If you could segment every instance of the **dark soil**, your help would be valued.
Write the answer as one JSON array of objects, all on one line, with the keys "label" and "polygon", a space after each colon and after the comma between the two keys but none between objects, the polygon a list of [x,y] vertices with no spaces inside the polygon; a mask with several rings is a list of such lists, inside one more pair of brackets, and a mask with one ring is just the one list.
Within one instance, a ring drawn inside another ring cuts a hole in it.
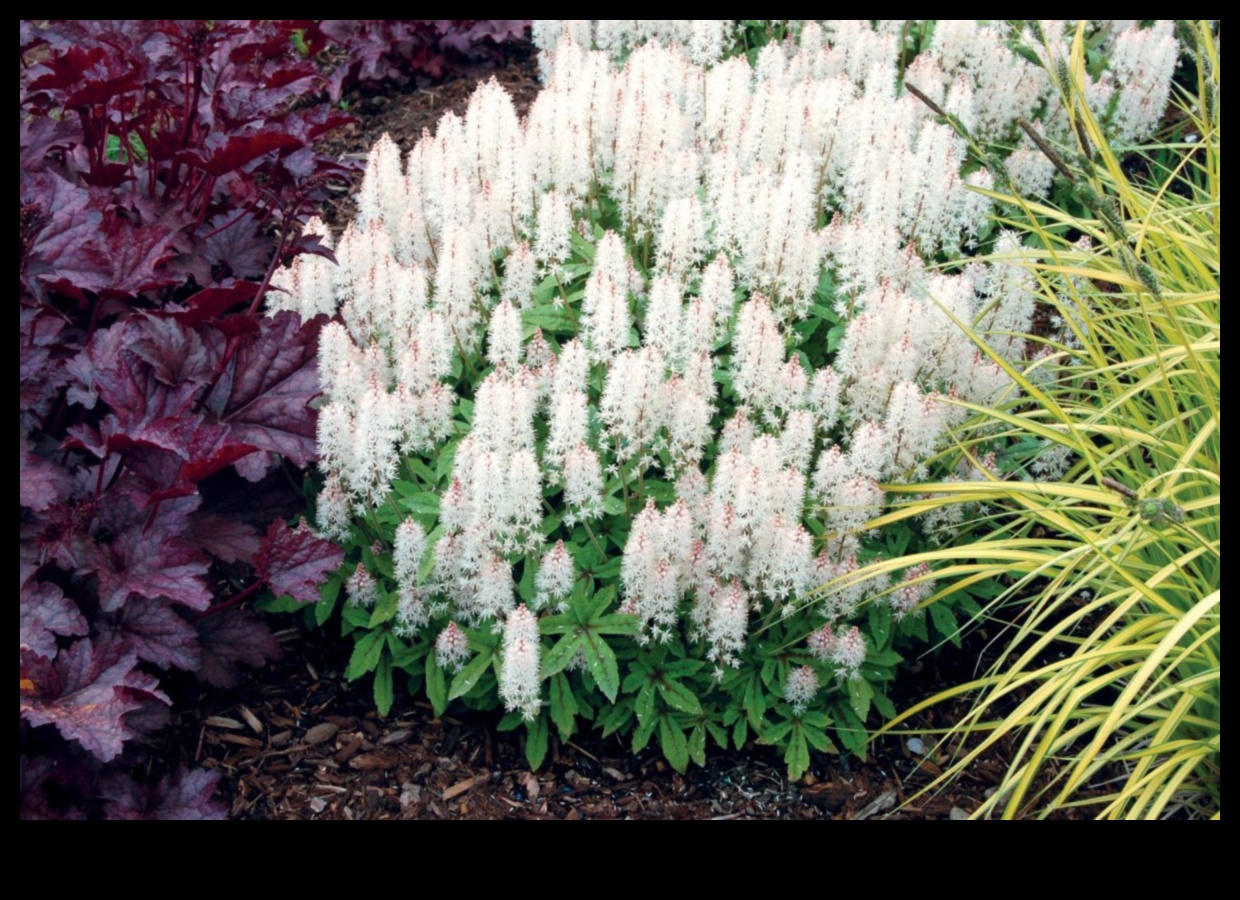
[{"label": "dark soil", "polygon": [[[520,731],[503,734],[494,730],[499,715],[457,713],[435,719],[428,705],[402,698],[386,719],[375,713],[369,680],[350,685],[343,678],[351,641],[334,637],[335,628],[309,634],[274,619],[284,651],[283,660],[255,673],[243,686],[230,692],[187,684],[176,701],[174,720],[153,748],[158,759],[221,772],[221,795],[235,819],[512,818],[543,819],[681,818],[914,819],[959,818],[977,807],[1005,771],[1005,745],[977,763],[945,793],[905,803],[948,764],[955,747],[924,755],[909,749],[909,734],[876,740],[866,761],[817,755],[813,770],[798,782],[790,783],[779,753],[751,744],[742,751],[710,749],[707,767],[676,774],[654,749],[634,756],[625,742],[585,735],[563,745],[553,737],[548,762],[534,774],[525,763]],[[337,159],[363,161],[371,144],[385,131],[406,150],[449,109],[461,115],[477,82],[493,77],[509,90],[522,116],[539,89],[535,54],[530,47],[514,47],[502,66],[461,73],[437,85],[378,94],[356,91],[345,99],[360,122],[329,135],[319,149]],[[972,678],[991,636],[979,631],[964,646],[916,664],[904,677],[896,705],[903,709],[925,696]],[[934,734],[966,709],[963,703],[934,708],[913,723],[927,747],[935,745]],[[321,212],[333,229],[340,230],[353,214],[352,200],[344,193]]]}]

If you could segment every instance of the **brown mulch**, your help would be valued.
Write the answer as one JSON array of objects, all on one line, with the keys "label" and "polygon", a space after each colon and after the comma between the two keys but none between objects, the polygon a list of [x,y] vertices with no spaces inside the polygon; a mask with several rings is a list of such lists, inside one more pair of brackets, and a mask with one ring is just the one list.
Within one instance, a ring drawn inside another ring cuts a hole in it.
[{"label": "brown mulch", "polygon": [[1001,776],[1000,760],[984,761],[948,793],[899,807],[946,762],[946,755],[929,758],[910,752],[906,738],[890,737],[877,741],[866,762],[818,755],[813,770],[796,783],[789,782],[780,756],[770,748],[748,745],[743,752],[709,749],[708,766],[677,774],[653,748],[634,756],[625,742],[585,734],[563,745],[553,736],[548,760],[536,774],[525,763],[521,734],[495,732],[498,714],[457,711],[436,719],[426,703],[402,700],[386,719],[375,713],[368,679],[350,686],[343,678],[349,640],[333,639],[329,630],[306,634],[293,628],[280,634],[286,655],[233,693],[204,688],[176,703],[177,715],[156,748],[167,757],[221,772],[221,796],[234,818],[283,819],[519,818],[540,819],[688,818],[693,819],[776,818],[812,819],[905,818],[958,818],[976,806]]},{"label": "brown mulch", "polygon": [[[254,673],[243,686],[227,692],[184,681],[176,701],[173,725],[159,736],[154,751],[163,760],[220,772],[220,795],[235,819],[481,819],[746,818],[845,819],[879,818],[926,819],[961,818],[981,803],[1004,772],[1006,746],[976,764],[945,793],[906,802],[949,762],[953,749],[927,754],[905,735],[875,740],[866,761],[816,754],[812,771],[792,784],[777,751],[751,743],[741,752],[710,747],[707,766],[678,775],[652,747],[635,756],[624,741],[587,734],[562,745],[553,734],[547,763],[531,773],[523,757],[522,732],[497,733],[498,713],[469,713],[456,706],[442,718],[398,690],[397,705],[386,719],[375,713],[369,679],[350,685],[343,678],[352,641],[335,637],[334,623],[313,634],[289,626],[290,618],[272,619],[285,652],[282,660]],[[533,48],[512,47],[504,65],[461,73],[439,85],[372,94],[355,91],[345,99],[359,122],[328,135],[319,151],[345,161],[364,161],[369,146],[386,131],[405,151],[449,109],[461,115],[477,82],[494,77],[510,92],[522,116],[540,88]],[[978,631],[961,651],[948,651],[904,674],[900,689],[913,692],[893,698],[899,708],[970,677],[990,638]],[[933,732],[964,712],[962,704],[935,709],[915,721],[925,745],[934,746]],[[337,232],[355,212],[349,193],[343,192],[320,213]]]},{"label": "brown mulch", "polygon": [[[502,64],[485,63],[461,70],[437,85],[421,86],[415,82],[406,87],[381,93],[355,88],[344,97],[348,113],[359,119],[356,123],[334,130],[325,136],[316,148],[320,153],[344,162],[363,164],[372,145],[385,133],[405,152],[412,148],[426,130],[433,134],[441,115],[451,111],[463,117],[470,97],[479,83],[493,78],[511,95],[518,116],[523,117],[541,88],[536,52],[531,44],[507,44],[503,46],[504,59]],[[352,194],[342,189],[338,198],[325,206],[319,214],[338,233],[351,220],[356,210]]]}]

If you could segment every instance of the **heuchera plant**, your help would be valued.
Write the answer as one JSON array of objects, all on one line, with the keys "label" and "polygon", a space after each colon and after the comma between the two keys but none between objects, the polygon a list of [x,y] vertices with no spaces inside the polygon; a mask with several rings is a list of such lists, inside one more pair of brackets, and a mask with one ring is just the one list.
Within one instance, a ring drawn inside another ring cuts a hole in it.
[{"label": "heuchera plant", "polygon": [[220,687],[236,683],[239,663],[260,665],[280,652],[262,619],[239,604],[262,588],[305,602],[316,598],[318,578],[339,565],[340,549],[264,509],[206,504],[202,486],[230,478],[259,483],[284,463],[301,468],[314,460],[316,359],[321,321],[254,316],[274,268],[301,253],[326,251],[298,235],[298,220],[341,169],[308,149],[311,139],[341,120],[319,107],[297,107],[296,101],[323,89],[315,66],[292,53],[289,22],[86,21],[21,24],[19,405],[21,810],[23,816],[208,816],[222,813],[210,799],[215,775],[168,770],[161,778],[133,780],[129,740],[152,733],[166,719],[168,699],[155,672],[177,667]]}]

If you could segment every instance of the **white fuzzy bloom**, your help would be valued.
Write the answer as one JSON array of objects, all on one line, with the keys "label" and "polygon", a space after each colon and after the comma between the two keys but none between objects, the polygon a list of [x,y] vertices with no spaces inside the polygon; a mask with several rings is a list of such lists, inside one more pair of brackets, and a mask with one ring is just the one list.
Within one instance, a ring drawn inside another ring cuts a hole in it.
[{"label": "white fuzzy bloom", "polygon": [[544,458],[553,465],[562,466],[566,455],[580,443],[587,441],[589,419],[587,394],[579,391],[567,391],[553,398],[549,435],[544,454]]},{"label": "white fuzzy bloom", "polygon": [[799,715],[805,712],[819,690],[819,679],[816,671],[811,666],[799,666],[789,671],[784,687],[784,697],[791,705],[794,713]]},{"label": "white fuzzy bloom", "polygon": [[602,494],[604,483],[598,455],[582,441],[566,454],[563,461],[564,500],[568,508],[565,520],[570,527],[580,520],[596,518],[602,515]]},{"label": "white fuzzy bloom", "polygon": [[540,702],[540,647],[538,621],[525,605],[518,605],[508,616],[504,626],[504,642],[503,661],[499,683],[499,693],[508,711],[521,710],[524,720],[531,721],[537,714]]},{"label": "white fuzzy bloom", "polygon": [[403,198],[403,181],[400,150],[388,134],[384,133],[369,151],[367,163],[358,197],[358,225],[364,225],[372,220],[398,219],[400,214],[400,202]]},{"label": "white fuzzy bloom", "polygon": [[546,269],[557,269],[569,256],[571,248],[570,238],[572,230],[572,213],[566,198],[557,191],[553,190],[542,195],[539,202],[536,228],[537,238],[533,246],[533,256]]},{"label": "white fuzzy bloom", "polygon": [[931,571],[928,563],[922,563],[906,569],[900,582],[886,598],[893,611],[894,619],[899,620],[908,615],[916,613],[920,604],[934,593],[935,581],[929,577]]},{"label": "white fuzzy bloom", "polygon": [[421,524],[410,517],[399,525],[395,534],[393,554],[394,576],[399,586],[403,588],[411,588],[416,586],[419,572],[426,549],[427,536]]},{"label": "white fuzzy bloom", "polygon": [[834,369],[828,366],[815,371],[810,386],[808,400],[810,408],[816,415],[819,428],[827,432],[838,422],[840,413],[840,403],[842,384]]},{"label": "white fuzzy bloom", "polygon": [[667,275],[660,275],[652,282],[647,300],[642,339],[644,346],[653,347],[666,357],[674,359],[678,356],[682,337],[682,290],[678,281]]},{"label": "white fuzzy bloom", "polygon": [[809,468],[813,454],[817,430],[814,414],[808,410],[798,409],[789,413],[785,422],[783,433],[780,439],[782,456],[786,464],[804,472]]},{"label": "white fuzzy bloom", "polygon": [[374,578],[361,562],[346,582],[345,589],[349,605],[358,606],[369,609],[374,606],[377,599],[377,584]]},{"label": "white fuzzy bloom", "polygon": [[431,618],[431,610],[427,600],[427,591],[414,587],[399,587],[398,592],[398,601],[393,632],[399,637],[410,639],[414,637],[419,629],[428,624]]},{"label": "white fuzzy bloom", "polygon": [[626,460],[650,448],[660,428],[665,424],[668,410],[664,360],[656,350],[648,347],[638,351],[626,351],[616,356],[611,364],[600,403],[600,416],[606,427],[609,437],[617,442],[616,454],[617,460]]},{"label": "white fuzzy bloom", "polygon": [[676,199],[668,203],[663,213],[657,242],[658,250],[657,261],[664,272],[675,278],[682,278],[688,269],[700,260],[706,247],[706,225],[701,204],[695,196]]},{"label": "white fuzzy bloom", "polygon": [[505,261],[505,271],[501,289],[501,299],[511,302],[519,309],[529,308],[532,304],[532,296],[536,282],[537,260],[535,254],[526,242],[519,242],[513,246]]},{"label": "white fuzzy bloom", "polygon": [[507,490],[507,548],[509,552],[516,553],[530,552],[541,543],[540,527],[542,519],[542,490],[541,471],[533,451],[523,449],[513,453],[509,466]]},{"label": "white fuzzy bloom", "polygon": [[814,658],[824,662],[829,659],[835,650],[836,638],[830,624],[824,624],[813,632],[807,638],[807,648]]},{"label": "white fuzzy bloom", "polygon": [[888,444],[892,467],[897,476],[906,477],[917,463],[934,452],[944,427],[938,396],[934,394],[925,395],[915,383],[905,380],[893,388],[883,429]]},{"label": "white fuzzy bloom", "polygon": [[563,540],[559,540],[542,558],[535,582],[537,592],[534,604],[534,609],[540,609],[549,604],[565,600],[572,592],[575,580],[573,559],[566,549]]},{"label": "white fuzzy bloom", "polygon": [[846,632],[840,635],[832,654],[832,660],[837,666],[837,676],[851,678],[859,676],[859,670],[866,657],[867,647],[865,639],[858,627],[854,626]]},{"label": "white fuzzy bloom", "polygon": [[342,542],[350,535],[352,507],[347,493],[338,474],[329,474],[317,499],[316,518],[320,535],[326,539]]},{"label": "white fuzzy bloom", "polygon": [[435,643],[436,661],[440,668],[455,672],[459,672],[470,655],[468,639],[455,622],[450,622],[437,637]]},{"label": "white fuzzy bloom", "polygon": [[379,384],[377,379],[372,378],[368,390],[362,395],[353,421],[352,446],[349,467],[342,473],[345,482],[357,497],[372,506],[379,506],[387,495],[398,470],[397,444],[398,432],[391,395]]},{"label": "white fuzzy bloom", "polygon": [[1139,141],[1149,136],[1157,126],[1166,107],[1172,78],[1179,56],[1179,46],[1174,36],[1174,21],[1160,20],[1150,28],[1141,31],[1135,26],[1121,33],[1115,40],[1110,62],[1117,83],[1122,87],[1113,120],[1116,135],[1120,141]]},{"label": "white fuzzy bloom", "polygon": [[580,340],[574,338],[564,345],[557,360],[551,393],[556,397],[585,390],[590,363],[589,354]]},{"label": "white fuzzy bloom", "polygon": [[316,425],[316,440],[322,469],[337,479],[337,485],[352,466],[353,444],[353,421],[345,403],[333,402],[327,404],[320,409]]},{"label": "white fuzzy bloom", "polygon": [[706,655],[709,660],[733,667],[739,666],[738,653],[744,649],[747,635],[749,616],[749,598],[738,579],[732,579],[727,585],[716,588],[711,599],[706,627],[706,639],[710,645]]},{"label": "white fuzzy bloom", "polygon": [[591,360],[598,362],[607,362],[628,345],[632,319],[628,296],[630,285],[633,281],[632,264],[628,258],[621,238],[613,232],[606,232],[598,243],[594,268],[586,284],[582,308],[582,324],[585,341],[591,352]]},{"label": "white fuzzy bloom", "polygon": [[759,411],[776,404],[775,390],[785,359],[785,345],[769,302],[760,295],[755,295],[740,308],[733,344],[735,349],[733,363],[733,385],[738,395],[748,404]]},{"label": "white fuzzy bloom", "polygon": [[504,366],[515,369],[519,365],[522,346],[522,330],[520,314],[512,304],[505,300],[492,310],[487,342],[487,359],[494,366]]}]

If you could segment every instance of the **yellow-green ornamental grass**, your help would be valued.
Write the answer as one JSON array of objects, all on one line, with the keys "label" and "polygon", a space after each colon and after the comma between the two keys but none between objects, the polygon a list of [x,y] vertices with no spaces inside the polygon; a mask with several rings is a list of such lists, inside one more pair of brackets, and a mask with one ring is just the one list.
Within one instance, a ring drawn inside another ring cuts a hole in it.
[{"label": "yellow-green ornamental grass", "polygon": [[[1032,363],[1021,370],[992,355],[1015,378],[1024,396],[1006,408],[982,409],[957,434],[952,454],[977,455],[997,438],[1045,441],[1047,453],[1070,454],[1071,466],[1058,482],[995,475],[987,481],[886,486],[909,499],[872,525],[878,528],[945,504],[974,503],[981,510],[953,546],[880,565],[892,571],[928,560],[941,587],[928,604],[972,581],[1008,575],[1010,586],[986,611],[994,620],[1010,623],[998,661],[984,675],[906,710],[886,728],[895,729],[925,708],[956,697],[973,698],[972,708],[944,740],[963,747],[931,790],[959,775],[1001,740],[1011,739],[1010,769],[975,818],[1044,816],[1073,807],[1102,818],[1217,817],[1221,816],[1220,421],[1220,57],[1208,24],[1197,22],[1180,35],[1197,52],[1197,90],[1178,97],[1184,142],[1143,147],[1155,179],[1129,177],[1080,95],[1086,61],[1082,34],[1054,72],[1071,118],[1072,145],[1047,148],[1071,179],[1079,215],[999,193],[1014,214],[1005,225],[1022,229],[1035,253],[1009,259],[1032,270],[1056,324],[1045,337],[1030,337]],[[962,323],[985,353],[984,338]]]}]

